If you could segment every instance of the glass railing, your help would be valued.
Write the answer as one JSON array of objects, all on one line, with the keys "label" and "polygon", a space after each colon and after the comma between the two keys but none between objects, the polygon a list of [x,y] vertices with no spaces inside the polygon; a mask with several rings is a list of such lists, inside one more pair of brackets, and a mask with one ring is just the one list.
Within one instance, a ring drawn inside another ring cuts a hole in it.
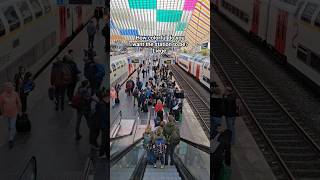
[{"label": "glass railing", "polygon": [[145,153],[144,149],[143,148],[142,141],[141,141],[127,153],[118,161],[111,167],[110,171],[110,175],[111,179],[130,179],[131,176],[134,171],[139,164],[139,161],[141,158]]},{"label": "glass railing", "polygon": [[37,165],[36,158],[34,157],[32,157],[27,163],[25,167],[21,173],[18,179],[19,180],[37,180]]},{"label": "glass railing", "polygon": [[183,141],[181,141],[177,147],[176,146],[175,152],[178,157],[181,161],[185,167],[195,179],[200,180],[210,180],[210,154],[207,152],[193,146]]}]

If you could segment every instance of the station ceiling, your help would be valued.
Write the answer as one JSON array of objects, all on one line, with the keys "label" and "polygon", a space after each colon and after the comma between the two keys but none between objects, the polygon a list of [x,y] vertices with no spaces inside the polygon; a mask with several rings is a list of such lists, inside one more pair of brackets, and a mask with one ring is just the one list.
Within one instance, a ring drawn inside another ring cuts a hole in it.
[{"label": "station ceiling", "polygon": [[110,5],[111,21],[110,19],[111,37],[112,42],[118,41],[125,42],[128,40],[133,39],[138,35],[142,36],[163,35],[168,35],[185,36],[188,43],[191,46],[200,42],[209,37],[210,29],[210,4],[209,0],[111,0]]}]

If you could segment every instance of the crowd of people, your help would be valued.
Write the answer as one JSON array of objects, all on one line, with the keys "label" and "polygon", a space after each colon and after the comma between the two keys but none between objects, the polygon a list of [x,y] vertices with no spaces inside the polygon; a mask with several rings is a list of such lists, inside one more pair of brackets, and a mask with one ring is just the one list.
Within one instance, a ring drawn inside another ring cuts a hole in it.
[{"label": "crowd of people", "polygon": [[[133,97],[133,106],[137,108],[138,111],[145,113],[153,109],[154,113],[154,124],[155,126],[153,132],[149,121],[149,123],[143,136],[144,140],[144,147],[147,152],[148,163],[154,165],[155,169],[157,166],[157,161],[159,160],[161,164],[161,168],[168,164],[170,156],[170,165],[174,165],[173,152],[180,140],[180,135],[178,127],[176,127],[176,121],[181,121],[182,105],[182,98],[184,98],[183,90],[179,90],[173,78],[173,74],[166,65],[152,65],[151,62],[145,61],[136,69],[137,77],[135,78],[129,78],[125,84],[125,91],[128,97]],[[117,103],[120,103],[119,94],[121,87],[118,83],[115,86],[111,88],[111,94],[112,104],[113,108]]]}]

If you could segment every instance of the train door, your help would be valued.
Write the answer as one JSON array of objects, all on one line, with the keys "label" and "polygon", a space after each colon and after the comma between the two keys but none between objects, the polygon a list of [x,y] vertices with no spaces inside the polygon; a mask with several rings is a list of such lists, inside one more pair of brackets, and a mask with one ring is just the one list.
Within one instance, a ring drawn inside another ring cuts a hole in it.
[{"label": "train door", "polygon": [[195,72],[196,79],[198,79],[199,81],[200,77],[200,66],[201,65],[197,64],[196,69],[196,74]]},{"label": "train door", "polygon": [[189,72],[192,73],[192,62],[189,62]]},{"label": "train door", "polygon": [[60,43],[63,44],[65,40],[67,35],[66,22],[66,8],[64,7],[59,7],[59,20],[60,36]]},{"label": "train door", "polygon": [[282,54],[284,54],[285,49],[286,45],[286,38],[287,30],[288,16],[288,12],[281,10],[280,9],[278,15],[277,19],[275,43],[275,47],[278,52]]},{"label": "train door", "polygon": [[77,28],[80,28],[82,25],[82,8],[83,7],[79,6],[77,8]]},{"label": "train door", "polygon": [[257,35],[259,30],[259,16],[260,12],[259,14],[260,8],[260,0],[254,0],[253,6],[253,10],[252,21],[251,32]]}]

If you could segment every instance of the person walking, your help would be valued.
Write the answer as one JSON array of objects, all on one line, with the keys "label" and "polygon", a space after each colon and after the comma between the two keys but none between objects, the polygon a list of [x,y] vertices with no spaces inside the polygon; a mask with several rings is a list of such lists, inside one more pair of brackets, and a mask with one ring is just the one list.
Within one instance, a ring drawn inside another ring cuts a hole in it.
[{"label": "person walking", "polygon": [[157,159],[159,159],[161,163],[161,167],[159,168],[163,169],[164,167],[164,155],[166,151],[166,140],[164,135],[163,134],[163,130],[162,128],[158,128],[155,132],[155,137],[153,143],[154,144],[155,144],[154,148],[154,152],[156,157],[156,160],[154,162],[154,168],[157,168]]},{"label": "person walking", "polygon": [[164,106],[161,101],[162,100],[158,99],[156,105],[155,104],[155,109],[154,110],[157,115],[160,119],[160,121],[163,121],[163,116]]},{"label": "person walking", "polygon": [[[72,99],[74,95],[74,91],[79,80],[79,75],[81,72],[78,68],[77,64],[73,61],[72,56],[70,55],[65,55],[63,58],[63,62],[66,67],[67,65],[67,67],[71,73],[71,78],[69,83],[68,83],[66,88],[67,92],[67,96],[69,100],[69,104],[71,104]],[[68,50],[71,51],[71,52],[68,53],[71,54],[73,50]]]},{"label": "person walking", "polygon": [[111,87],[110,94],[112,106],[113,109],[115,106],[115,99],[119,98],[118,97],[118,94],[115,89],[116,88]]},{"label": "person walking", "polygon": [[33,91],[34,87],[35,89],[35,84],[33,80],[31,79],[32,75],[30,72],[27,72],[25,75],[20,88],[19,95],[20,93],[20,97],[22,108],[22,113],[25,114],[27,110],[27,98],[32,90]]},{"label": "person walking", "polygon": [[88,48],[94,48],[94,39],[97,29],[96,31],[96,26],[94,24],[93,20],[90,20],[88,25],[87,26],[88,42]]},{"label": "person walking", "polygon": [[21,114],[21,104],[19,95],[14,91],[14,87],[12,83],[8,82],[4,84],[4,90],[0,96],[0,105],[1,115],[8,123],[9,134],[9,138],[8,145],[9,143],[9,148],[13,148],[14,144],[14,139],[16,132],[16,122],[18,114]]},{"label": "person walking", "polygon": [[222,96],[221,89],[218,87],[214,87],[212,91],[211,101],[212,105],[211,112],[210,124],[211,128],[210,135],[210,139],[212,139],[218,134],[217,129],[221,124],[224,109]]},{"label": "person walking", "polygon": [[143,135],[143,146],[147,153],[147,163],[150,164],[154,164],[155,159],[153,149],[154,134],[153,133],[151,130],[150,124],[147,125],[149,126],[147,126]]},{"label": "person walking", "polygon": [[237,104],[236,97],[231,87],[227,87],[225,93],[225,94],[223,97],[224,104],[225,114],[227,129],[229,129],[232,133],[231,143],[234,144],[235,142],[235,122],[237,114]]},{"label": "person walking", "polygon": [[25,67],[21,66],[19,66],[18,71],[18,72],[16,75],[15,73],[14,80],[15,91],[19,94],[21,89],[22,83],[23,82],[26,71]]},{"label": "person walking", "polygon": [[81,82],[81,84],[76,93],[80,98],[79,106],[77,108],[77,120],[75,130],[76,140],[80,140],[82,137],[82,135],[80,133],[80,126],[83,115],[84,116],[86,120],[88,128],[90,127],[91,115],[91,104],[92,100],[90,91],[89,82],[86,80],[85,80]]},{"label": "person walking", "polygon": [[167,145],[167,149],[165,159],[165,165],[168,165],[168,159],[170,155],[170,165],[172,165],[174,164],[174,160],[173,156],[175,148],[179,143],[180,141],[180,134],[179,130],[175,125],[175,120],[173,116],[169,114],[168,118],[169,122],[165,124],[163,131],[163,133],[167,141],[166,140]]},{"label": "person walking", "polygon": [[65,94],[66,88],[71,81],[72,77],[72,75],[70,69],[64,64],[60,58],[58,58],[56,62],[53,63],[51,71],[51,76],[50,83],[53,88],[54,86],[55,100],[55,106],[56,104],[55,110],[58,111],[60,106],[61,110],[64,110],[64,104]]},{"label": "person walking", "polygon": [[108,145],[107,141],[109,133],[110,126],[108,121],[109,117],[108,115],[110,110],[109,106],[108,93],[107,95],[108,90],[107,89],[103,89],[99,94],[99,101],[96,105],[95,110],[96,115],[100,122],[101,138],[101,143],[99,155],[100,158],[105,158],[108,154],[109,156],[108,149]]}]

